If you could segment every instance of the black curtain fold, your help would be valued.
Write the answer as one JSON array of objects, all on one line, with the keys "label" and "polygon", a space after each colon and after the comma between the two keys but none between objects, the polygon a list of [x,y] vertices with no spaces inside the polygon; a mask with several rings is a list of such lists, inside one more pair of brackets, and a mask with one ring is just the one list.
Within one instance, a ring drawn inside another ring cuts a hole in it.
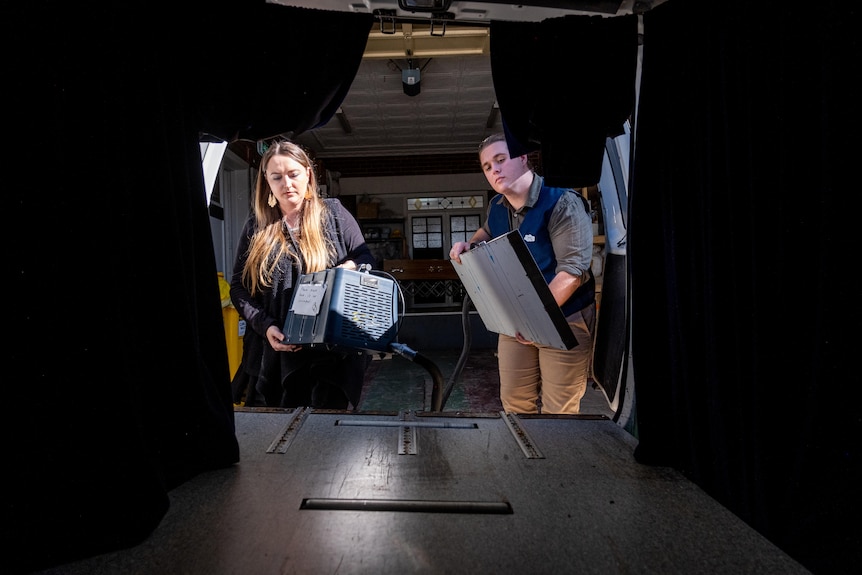
[{"label": "black curtain fold", "polygon": [[852,223],[848,211],[856,185],[859,123],[850,70],[858,65],[860,55],[852,10],[830,2],[811,10],[788,6],[764,8],[737,3],[714,5],[670,0],[644,16],[643,67],[629,231],[633,316],[632,358],[636,382],[639,462],[675,466],[728,508],[815,573],[847,573],[859,561],[859,513],[860,441],[862,434],[858,405],[851,400],[859,377],[853,359],[860,342],[858,333],[860,289],[852,278]]},{"label": "black curtain fold", "polygon": [[201,82],[195,87],[201,91],[198,109],[201,125],[210,133],[228,141],[266,139],[281,135],[292,137],[327,123],[344,100],[359,67],[374,17],[368,13],[351,13],[290,7],[260,2],[247,6],[209,6],[202,11],[213,30],[230,23],[232,32],[225,38],[215,39],[220,44],[230,40],[216,59],[201,59]]},{"label": "black curtain fold", "polygon": [[605,140],[623,133],[623,124],[633,112],[638,43],[636,15],[611,18],[592,16],[568,16],[536,22],[492,21],[490,27],[490,47],[493,82],[510,151],[514,156],[541,150],[543,175],[549,185],[578,188],[596,184],[600,179]]},{"label": "black curtain fold", "polygon": [[297,11],[259,1],[198,2],[178,10],[166,6],[89,3],[85,19],[78,4],[48,0],[39,3],[17,2],[3,7],[9,42],[19,48],[6,69],[9,133],[15,144],[15,174],[7,199],[9,224],[2,229],[7,249],[6,292],[14,342],[4,348],[9,414],[3,421],[8,453],[7,495],[3,502],[4,566],[9,573],[32,571],[139,544],[157,528],[169,507],[169,490],[208,470],[230,466],[240,460],[234,425],[228,361],[199,146],[200,135],[255,138],[304,130],[328,119],[346,93],[362,55],[372,17],[366,14],[334,19],[316,10]]}]

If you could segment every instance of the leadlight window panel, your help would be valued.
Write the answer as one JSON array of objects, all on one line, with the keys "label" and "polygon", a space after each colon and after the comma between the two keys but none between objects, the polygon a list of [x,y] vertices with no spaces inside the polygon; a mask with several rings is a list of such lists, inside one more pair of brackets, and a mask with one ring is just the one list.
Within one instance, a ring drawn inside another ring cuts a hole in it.
[{"label": "leadlight window panel", "polygon": [[443,244],[443,239],[442,228],[443,222],[441,216],[430,216],[428,217],[414,217],[412,220],[412,238],[414,248],[442,248]]},{"label": "leadlight window panel", "polygon": [[450,216],[450,245],[460,241],[468,242],[475,232],[480,226],[480,216],[475,215],[454,216]]},{"label": "leadlight window panel", "polygon": [[451,210],[454,209],[475,209],[484,207],[484,194],[478,193],[474,195],[439,197],[407,198],[407,211],[413,211]]}]

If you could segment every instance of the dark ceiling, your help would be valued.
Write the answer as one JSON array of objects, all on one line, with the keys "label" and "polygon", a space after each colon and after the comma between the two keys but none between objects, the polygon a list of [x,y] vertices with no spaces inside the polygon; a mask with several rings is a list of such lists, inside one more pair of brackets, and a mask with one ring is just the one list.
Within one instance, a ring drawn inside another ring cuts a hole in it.
[{"label": "dark ceiling", "polygon": [[[547,0],[514,4],[490,2],[452,2],[445,19],[436,19],[432,14],[412,13],[399,9],[397,0],[374,1],[326,0],[272,0],[276,4],[322,9],[394,15],[383,17],[372,28],[362,63],[338,114],[325,125],[295,137],[320,159],[471,153],[485,136],[502,129],[492,80],[489,50],[489,26],[492,19],[534,21],[570,14],[584,14],[608,16],[628,14],[661,2],[607,1],[561,1]],[[404,80],[404,70],[418,70],[419,84],[409,89],[416,95],[409,95]]]}]

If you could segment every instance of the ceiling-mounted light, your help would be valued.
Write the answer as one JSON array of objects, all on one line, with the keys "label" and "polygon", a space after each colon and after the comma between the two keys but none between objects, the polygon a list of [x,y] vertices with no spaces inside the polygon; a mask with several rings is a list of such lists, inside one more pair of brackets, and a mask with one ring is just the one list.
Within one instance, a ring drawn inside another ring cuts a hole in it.
[{"label": "ceiling-mounted light", "polygon": [[496,100],[492,106],[492,107],[486,122],[486,128],[493,128],[497,121],[499,113],[499,106]]},{"label": "ceiling-mounted light", "polygon": [[345,134],[352,134],[352,127],[349,122],[342,108],[340,106],[336,111],[335,115],[337,119],[340,124],[342,129]]},{"label": "ceiling-mounted light", "polygon": [[401,10],[413,12],[432,12],[434,13],[447,11],[451,5],[452,0],[398,0],[398,5]]}]

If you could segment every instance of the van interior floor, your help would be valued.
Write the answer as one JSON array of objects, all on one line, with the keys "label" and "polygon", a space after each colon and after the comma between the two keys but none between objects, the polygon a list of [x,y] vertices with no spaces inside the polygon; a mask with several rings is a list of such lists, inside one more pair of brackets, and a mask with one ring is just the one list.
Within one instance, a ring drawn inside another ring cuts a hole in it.
[{"label": "van interior floor", "polygon": [[241,408],[234,412],[241,457],[236,465],[203,473],[169,492],[170,509],[152,534],[138,545],[43,571],[45,575],[256,574],[313,574],[495,573],[499,574],[618,573],[800,574],[809,572],[674,469],[637,464],[633,457],[635,438],[602,415],[552,416],[515,416],[499,414],[427,413],[404,410],[394,413]]}]

